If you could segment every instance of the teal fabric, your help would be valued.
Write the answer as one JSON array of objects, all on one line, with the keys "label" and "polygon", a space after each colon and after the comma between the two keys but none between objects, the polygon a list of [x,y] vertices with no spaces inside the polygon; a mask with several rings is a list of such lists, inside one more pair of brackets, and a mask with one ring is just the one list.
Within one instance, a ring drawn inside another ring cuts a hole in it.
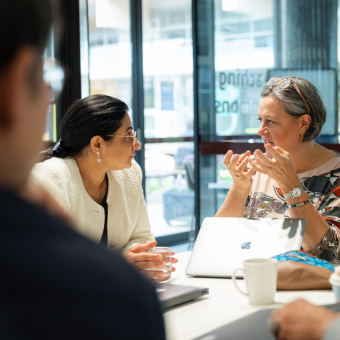
[{"label": "teal fabric", "polygon": [[328,269],[334,272],[334,268],[333,265],[326,261],[321,259],[304,253],[299,251],[292,251],[271,257],[278,260],[278,262],[293,261],[324,268]]}]

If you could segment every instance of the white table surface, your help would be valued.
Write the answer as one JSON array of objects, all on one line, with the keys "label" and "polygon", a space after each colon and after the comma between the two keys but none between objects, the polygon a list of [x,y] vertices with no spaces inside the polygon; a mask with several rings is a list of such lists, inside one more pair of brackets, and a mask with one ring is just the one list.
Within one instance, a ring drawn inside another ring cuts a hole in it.
[{"label": "white table surface", "polygon": [[[185,275],[185,269],[190,256],[191,252],[183,252],[175,255],[179,262],[176,266],[176,272],[173,273],[170,283],[203,287],[209,287],[209,294],[202,297],[196,300],[173,308],[167,311],[164,315],[168,340],[186,340],[193,339],[221,326],[260,309],[269,308],[278,308],[284,304],[292,301],[298,298],[303,298],[312,303],[318,305],[335,303],[334,295],[331,290],[295,291],[277,291],[275,298],[275,303],[268,306],[249,306],[247,298],[239,293],[236,289],[231,279],[213,278],[198,278]],[[245,284],[243,280],[238,280],[239,287],[245,291]]]}]

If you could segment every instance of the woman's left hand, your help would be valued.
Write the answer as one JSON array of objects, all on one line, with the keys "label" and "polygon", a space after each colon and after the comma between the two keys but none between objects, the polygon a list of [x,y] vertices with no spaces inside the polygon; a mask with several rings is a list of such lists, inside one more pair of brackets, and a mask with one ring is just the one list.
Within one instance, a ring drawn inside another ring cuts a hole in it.
[{"label": "woman's left hand", "polygon": [[299,186],[300,180],[296,172],[294,165],[288,152],[279,147],[266,144],[265,147],[270,154],[274,159],[270,159],[264,154],[259,150],[255,150],[254,154],[256,162],[253,160],[249,159],[249,161],[254,170],[267,175],[271,178],[276,181],[282,190],[291,190],[295,186]]}]

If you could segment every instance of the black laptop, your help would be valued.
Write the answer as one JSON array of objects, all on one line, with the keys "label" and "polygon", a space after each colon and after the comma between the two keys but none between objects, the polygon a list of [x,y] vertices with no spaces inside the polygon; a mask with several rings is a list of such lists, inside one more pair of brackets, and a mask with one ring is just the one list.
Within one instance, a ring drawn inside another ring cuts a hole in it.
[{"label": "black laptop", "polygon": [[[273,340],[277,339],[273,336],[268,327],[267,321],[274,309],[269,309],[255,312],[247,316],[230,323],[195,339],[196,340],[222,340],[226,339],[241,340],[249,339],[256,340]],[[323,306],[340,313],[340,304],[335,304]]]},{"label": "black laptop", "polygon": [[171,307],[191,301],[209,293],[209,288],[206,288],[190,286],[171,284],[163,284],[159,283],[155,284],[158,297],[163,309],[167,309]]}]

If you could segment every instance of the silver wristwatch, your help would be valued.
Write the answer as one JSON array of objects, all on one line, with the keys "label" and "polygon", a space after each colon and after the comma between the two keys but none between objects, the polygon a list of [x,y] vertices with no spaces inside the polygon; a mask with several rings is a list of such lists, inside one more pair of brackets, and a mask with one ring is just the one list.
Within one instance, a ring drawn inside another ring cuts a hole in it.
[{"label": "silver wristwatch", "polygon": [[299,198],[305,190],[303,186],[299,186],[301,187],[294,187],[291,191],[287,193],[283,193],[284,199],[297,198]]}]

